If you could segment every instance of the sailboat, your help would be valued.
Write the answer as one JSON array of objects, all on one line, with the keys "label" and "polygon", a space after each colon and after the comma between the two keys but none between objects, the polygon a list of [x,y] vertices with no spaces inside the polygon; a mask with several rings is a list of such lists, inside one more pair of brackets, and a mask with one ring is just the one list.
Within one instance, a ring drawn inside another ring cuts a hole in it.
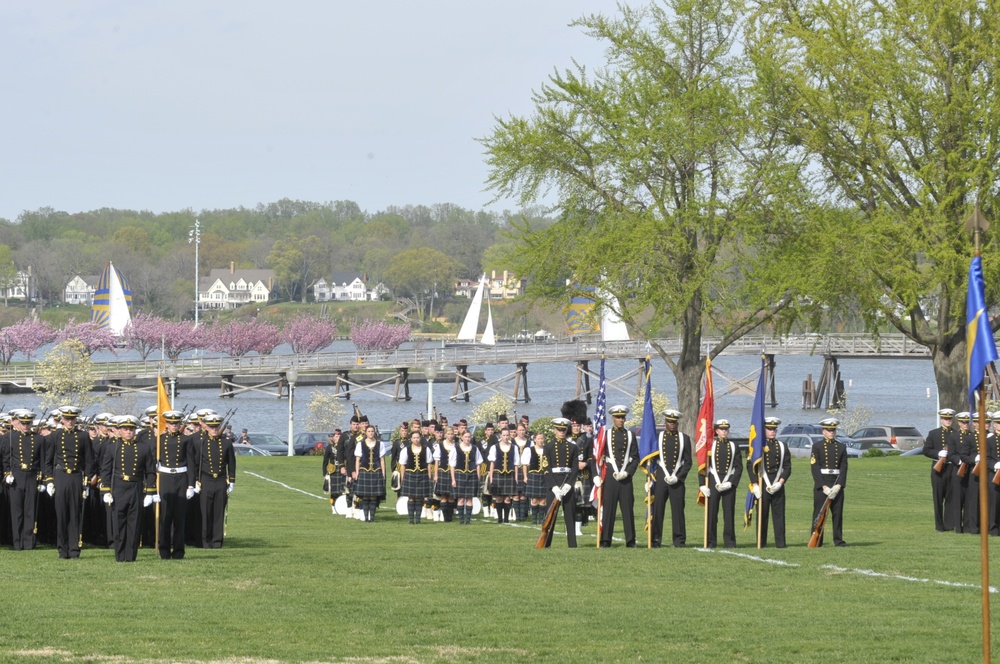
[{"label": "sailboat", "polygon": [[[457,341],[472,342],[476,341],[486,281],[486,275],[483,274],[468,311],[456,339]],[[488,316],[486,326],[480,339],[480,343],[484,345],[495,345],[496,342],[494,332],[491,305],[487,296]]]},{"label": "sailboat", "polygon": [[604,291],[598,287],[597,292],[603,302],[609,303],[601,306],[601,320],[600,329],[602,337],[602,341],[626,341],[630,340],[626,324],[622,320],[615,310],[619,305],[616,297]]},{"label": "sailboat", "polygon": [[102,273],[93,298],[91,322],[102,328],[108,328],[116,336],[122,336],[124,330],[131,322],[132,293],[126,280],[110,261]]},{"label": "sailboat", "polygon": [[[627,327],[616,312],[618,302],[616,297],[598,287],[582,287],[579,293],[573,296],[567,309],[566,324],[571,335],[580,335],[601,333],[601,341],[628,341],[630,338]],[[595,306],[600,306],[600,316],[598,321],[596,314],[593,310]],[[597,305],[598,300],[604,304]],[[593,292],[593,297],[588,296]]]}]

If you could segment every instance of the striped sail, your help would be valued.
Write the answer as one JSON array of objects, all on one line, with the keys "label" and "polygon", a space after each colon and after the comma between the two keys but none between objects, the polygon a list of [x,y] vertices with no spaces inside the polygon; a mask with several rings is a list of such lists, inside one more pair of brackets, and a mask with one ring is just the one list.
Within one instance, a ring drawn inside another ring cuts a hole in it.
[{"label": "striped sail", "polygon": [[102,328],[107,327],[117,336],[121,336],[125,328],[131,321],[130,311],[132,304],[132,293],[127,282],[110,261],[102,274],[94,295],[91,321]]}]

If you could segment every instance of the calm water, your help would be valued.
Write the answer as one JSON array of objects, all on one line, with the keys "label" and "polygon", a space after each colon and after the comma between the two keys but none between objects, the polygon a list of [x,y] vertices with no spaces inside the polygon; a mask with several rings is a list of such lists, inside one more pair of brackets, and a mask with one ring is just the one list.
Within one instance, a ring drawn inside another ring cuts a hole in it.
[{"label": "calm water", "polygon": [[[855,424],[905,424],[917,426],[923,434],[936,425],[937,396],[930,359],[868,359],[864,360],[840,360],[841,374],[846,387],[848,412],[871,412],[870,421]],[[230,399],[219,398],[219,389],[205,390],[185,390],[177,396],[177,407],[211,407],[222,413],[237,407],[232,422],[235,430],[265,431],[286,439],[288,430],[288,400],[249,392]],[[778,406],[766,410],[786,422],[816,422],[826,415],[823,410],[802,410],[801,386],[808,373],[817,381],[823,366],[822,356],[776,356],[775,376]],[[562,402],[574,397],[576,382],[576,363],[533,363],[528,367],[529,404],[517,403],[516,410],[533,418],[557,415]],[[353,392],[352,399],[370,419],[386,429],[426,411],[427,389],[424,384],[412,384],[410,402],[397,402],[371,392]],[[713,364],[715,391],[720,394],[730,379],[741,379],[759,370],[760,360],[756,355],[722,355]],[[716,416],[728,418],[732,423],[734,435],[746,435],[754,395],[716,396]],[[487,399],[492,392],[480,390],[469,404],[449,402],[454,385],[440,382],[434,386],[435,406],[452,421],[468,415],[477,402]],[[137,413],[155,401],[149,395],[128,395],[111,399],[85,410],[87,415],[103,410]],[[329,390],[333,387],[297,387],[295,394],[295,431],[308,431],[308,404],[314,390]],[[676,390],[671,372],[662,361],[653,360],[653,387],[676,404]],[[629,395],[608,387],[608,405],[632,403],[638,379],[635,375],[620,383]],[[636,369],[637,361],[607,361],[606,375],[610,382]],[[35,395],[7,395],[2,408],[36,407],[39,400]],[[469,368],[484,371],[488,381],[513,373],[511,364]],[[330,350],[354,350],[351,342],[337,342]],[[508,395],[513,393],[512,379],[499,388]],[[138,357],[123,352],[118,359]],[[100,353],[94,360],[113,359]],[[590,369],[596,373],[600,367],[592,362]],[[756,385],[755,375],[749,379],[752,387]],[[596,390],[597,378],[592,378],[592,388]],[[350,403],[345,403],[345,412],[350,414]],[[686,418],[697,414],[685,413]]]}]

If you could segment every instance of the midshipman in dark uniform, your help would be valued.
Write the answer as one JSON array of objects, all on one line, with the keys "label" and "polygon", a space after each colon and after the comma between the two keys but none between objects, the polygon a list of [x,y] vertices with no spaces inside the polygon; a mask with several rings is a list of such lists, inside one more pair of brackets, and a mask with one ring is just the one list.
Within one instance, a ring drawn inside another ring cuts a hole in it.
[{"label": "midshipman in dark uniform", "polygon": [[33,549],[35,545],[35,527],[40,473],[42,469],[42,438],[30,430],[35,417],[34,412],[24,409],[12,410],[12,422],[13,430],[8,434],[2,446],[2,466],[9,499],[13,542],[13,547],[16,551]]},{"label": "midshipman in dark uniform", "polygon": [[724,547],[736,547],[735,526],[735,508],[737,489],[743,471],[742,454],[740,448],[735,442],[728,440],[730,425],[728,420],[720,419],[715,422],[715,434],[710,451],[706,470],[708,479],[707,485],[702,485],[699,490],[706,496],[708,513],[707,540],[708,548],[715,548],[717,543],[718,512],[721,504],[724,522]]},{"label": "midshipman in dark uniform", "polygon": [[775,417],[767,417],[764,421],[764,436],[761,458],[756,469],[748,458],[747,470],[754,493],[760,502],[759,516],[760,548],[766,547],[769,515],[773,515],[773,522],[776,548],[786,548],[785,527],[785,497],[784,486],[791,473],[791,456],[786,445],[777,438],[777,429],[781,421]]},{"label": "midshipman in dark uniform", "polygon": [[112,508],[115,558],[117,562],[132,562],[136,560],[139,544],[141,510],[153,504],[157,498],[155,494],[155,458],[149,446],[138,444],[135,437],[139,419],[133,416],[120,416],[116,422],[120,437],[105,458],[101,474],[102,482],[101,490],[103,501]]},{"label": "midshipman in dark uniform", "polygon": [[165,431],[159,435],[156,452],[157,460],[159,507],[159,537],[158,548],[161,559],[182,559],[185,554],[185,538],[188,501],[194,497],[195,473],[195,457],[191,437],[180,432],[185,414],[177,410],[170,410],[163,413]]},{"label": "midshipman in dark uniform", "polygon": [[[949,408],[938,410],[940,426],[930,431],[926,437],[922,453],[932,460],[930,477],[931,481],[935,529],[940,532],[954,529],[955,525],[952,520],[952,515],[948,508],[949,492],[954,471],[948,462],[949,441],[955,434],[953,427],[955,411]],[[939,461],[941,462],[941,472],[935,469]]]},{"label": "midshipman in dark uniform", "polygon": [[50,433],[44,440],[45,457],[43,476],[49,494],[54,500],[56,520],[56,543],[60,559],[79,558],[82,541],[82,522],[84,501],[89,492],[88,479],[93,472],[95,460],[92,453],[92,443],[89,435],[76,426],[81,409],[74,406],[65,406],[60,409],[61,426]]},{"label": "midshipman in dark uniform", "polygon": [[632,479],[638,467],[639,461],[638,444],[633,433],[624,427],[625,419],[629,409],[624,405],[613,406],[609,411],[613,424],[607,432],[604,480],[600,488],[602,492],[602,518],[600,542],[600,548],[609,548],[612,542],[614,527],[619,507],[622,515],[626,546],[633,549],[636,545],[634,514],[634,497]]},{"label": "midshipman in dark uniform", "polygon": [[[843,537],[843,518],[844,488],[846,484],[848,461],[845,444],[834,439],[840,422],[834,418],[828,418],[819,422],[822,428],[824,439],[813,444],[810,462],[814,481],[814,503],[813,520],[814,523],[828,496],[831,500],[830,511],[833,523],[833,537],[835,546],[846,546]],[[823,538],[821,536],[818,544],[822,546]]]},{"label": "midshipman in dark uniform", "polygon": [[[576,548],[577,544],[576,536],[575,501],[573,490],[578,472],[577,460],[579,453],[576,445],[566,437],[570,424],[567,418],[559,417],[552,420],[555,439],[545,444],[541,464],[546,474],[546,484],[552,495],[561,500],[569,548]],[[553,528],[545,543],[546,548],[551,547]]]},{"label": "midshipman in dark uniform", "polygon": [[200,438],[200,445],[196,445],[194,450],[196,483],[194,491],[199,494],[202,520],[202,548],[221,548],[223,544],[225,521],[225,513],[229,495],[235,488],[236,461],[232,443],[226,440],[221,434],[222,418],[215,412],[200,418],[208,433]]},{"label": "midshipman in dark uniform", "polygon": [[651,543],[653,548],[661,547],[663,524],[667,504],[669,501],[672,517],[672,542],[674,547],[684,547],[686,543],[685,496],[685,480],[692,466],[692,443],[690,437],[678,430],[681,413],[674,409],[666,409],[663,414],[665,423],[664,431],[659,433],[658,440],[659,457],[656,466],[655,475],[653,512],[651,526]]}]

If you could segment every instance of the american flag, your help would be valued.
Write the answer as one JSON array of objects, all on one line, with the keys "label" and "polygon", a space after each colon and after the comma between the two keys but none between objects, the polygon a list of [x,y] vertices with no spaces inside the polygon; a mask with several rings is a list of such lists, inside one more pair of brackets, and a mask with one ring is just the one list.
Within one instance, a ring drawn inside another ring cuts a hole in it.
[{"label": "american flag", "polygon": [[[593,421],[595,434],[593,446],[593,457],[603,482],[605,467],[604,463],[606,438],[606,395],[605,372],[605,359],[602,355],[601,361],[599,386],[595,406],[595,413]],[[591,501],[596,500],[598,490],[596,486],[592,492]]]}]

